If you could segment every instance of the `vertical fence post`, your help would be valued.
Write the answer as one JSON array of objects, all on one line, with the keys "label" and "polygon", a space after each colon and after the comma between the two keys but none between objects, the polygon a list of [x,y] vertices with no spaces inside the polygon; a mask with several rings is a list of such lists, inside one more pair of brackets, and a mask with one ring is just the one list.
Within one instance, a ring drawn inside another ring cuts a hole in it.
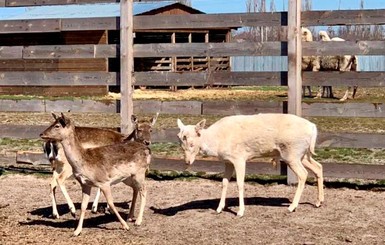
[{"label": "vertical fence post", "polygon": [[[301,95],[302,89],[301,64],[302,60],[301,31],[301,0],[289,0],[288,17],[288,113],[297,115],[301,117],[302,111],[301,105],[302,93]],[[298,182],[293,172],[289,168],[287,171],[287,178],[288,184],[294,184]]]},{"label": "vertical fence post", "polygon": [[133,101],[132,96],[133,90],[132,85],[134,84],[133,69],[133,0],[121,0],[120,3],[120,87],[121,97],[120,104],[121,126],[121,133],[127,134],[131,132],[132,128],[131,117],[133,113]]}]

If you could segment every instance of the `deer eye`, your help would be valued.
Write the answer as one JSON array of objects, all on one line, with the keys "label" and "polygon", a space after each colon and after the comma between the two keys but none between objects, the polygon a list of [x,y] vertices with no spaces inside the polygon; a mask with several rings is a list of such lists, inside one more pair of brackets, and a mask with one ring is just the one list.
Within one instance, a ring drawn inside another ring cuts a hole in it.
[{"label": "deer eye", "polygon": [[60,128],[60,126],[61,125],[57,124],[53,127],[58,128]]}]

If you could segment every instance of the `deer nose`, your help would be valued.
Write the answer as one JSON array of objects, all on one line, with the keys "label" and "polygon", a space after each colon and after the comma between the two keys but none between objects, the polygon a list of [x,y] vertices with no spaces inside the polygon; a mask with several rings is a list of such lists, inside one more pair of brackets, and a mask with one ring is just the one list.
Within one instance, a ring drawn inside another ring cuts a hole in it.
[{"label": "deer nose", "polygon": [[144,142],[143,143],[148,146],[149,145],[151,144],[151,141],[144,140]]}]

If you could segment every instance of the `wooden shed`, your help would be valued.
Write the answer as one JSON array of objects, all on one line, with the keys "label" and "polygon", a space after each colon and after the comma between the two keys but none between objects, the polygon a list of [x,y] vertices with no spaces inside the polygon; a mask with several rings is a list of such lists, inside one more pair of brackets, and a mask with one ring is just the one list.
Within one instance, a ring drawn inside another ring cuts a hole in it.
[{"label": "wooden shed", "polygon": [[[0,94],[26,94],[58,96],[63,95],[104,95],[111,89],[115,90],[119,80],[120,62],[118,46],[120,41],[118,23],[113,29],[109,26],[103,27],[106,19],[114,18],[119,22],[120,4],[115,2],[78,4],[45,5],[44,1],[38,6],[0,7],[0,78],[10,86],[0,86]],[[185,57],[135,58],[134,71],[187,71],[230,70],[229,57]],[[155,43],[185,43],[208,42],[228,42],[230,38],[231,28],[220,29],[184,30],[179,29],[149,30],[135,30],[134,44]],[[134,2],[133,11],[135,16],[146,15],[172,15],[205,14],[198,10],[174,1],[160,1],[158,2]],[[76,73],[88,74],[87,80],[92,76],[92,80],[106,79],[107,85],[76,86],[76,79],[83,79]],[[11,82],[18,79],[25,80],[28,86],[14,86]],[[45,84],[38,82],[47,78],[56,79],[52,87],[48,81]],[[72,86],[63,86],[57,81],[72,80]],[[84,22],[89,28],[76,28]],[[88,24],[91,19],[93,24]]]}]

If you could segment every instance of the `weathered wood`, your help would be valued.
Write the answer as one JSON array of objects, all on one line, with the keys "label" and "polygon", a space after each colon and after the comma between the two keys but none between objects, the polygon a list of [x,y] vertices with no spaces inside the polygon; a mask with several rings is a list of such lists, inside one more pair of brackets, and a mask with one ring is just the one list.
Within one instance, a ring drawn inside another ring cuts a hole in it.
[{"label": "weathered wood", "polygon": [[240,43],[182,43],[170,44],[166,43],[152,44],[134,44],[134,57],[163,57],[174,56],[178,57],[195,56],[283,56],[287,55],[287,47],[285,42],[244,42]]},{"label": "weathered wood", "polygon": [[11,7],[22,6],[31,6],[52,5],[60,5],[73,4],[94,3],[99,3],[97,2],[104,3],[110,3],[119,2],[119,0],[2,0],[7,2],[5,6]]},{"label": "weathered wood", "polygon": [[276,26],[287,25],[287,12],[276,12],[274,13],[249,13],[227,14],[210,14],[182,15],[171,16],[163,15],[151,16],[151,19],[146,16],[134,16],[134,29],[139,30],[173,29],[204,29],[211,28],[209,29],[224,28],[232,28],[252,26]]},{"label": "weathered wood", "polygon": [[133,114],[133,88],[132,88],[135,83],[133,72],[134,72],[133,40],[133,0],[121,0],[120,5],[120,14],[121,18],[120,25],[120,86],[121,98],[120,103],[121,127],[122,133],[127,134],[131,132],[133,127],[131,117]]},{"label": "weathered wood", "polygon": [[103,18],[92,18],[84,19],[80,18],[66,19],[62,19],[61,22],[61,31],[71,31],[92,30],[119,30],[120,22],[120,18],[112,17],[107,17]]},{"label": "weathered wood", "polygon": [[0,72],[0,86],[47,86],[64,85],[68,86],[95,85],[117,85],[116,73],[102,72]]},{"label": "weathered wood", "polygon": [[116,57],[117,53],[117,49],[116,45],[59,45],[61,46],[53,45],[48,45],[44,46],[31,46],[23,48],[23,59],[64,59],[69,58],[73,59],[80,58],[109,58]]},{"label": "weathered wood", "polygon": [[341,25],[366,24],[375,25],[380,25],[385,24],[385,9],[374,9],[372,10],[346,10],[324,11],[306,11],[302,12],[302,26],[318,26]]},{"label": "weathered wood", "polygon": [[343,117],[360,117],[381,118],[385,118],[385,105],[382,103],[308,103],[302,103],[302,111],[304,116],[320,116]]},{"label": "weathered wood", "polygon": [[[287,12],[276,12],[274,13],[251,13],[229,14],[211,14],[185,15],[181,16],[175,15],[134,16],[134,30],[139,31],[159,29],[202,29],[231,28],[253,26],[287,26]],[[302,20],[302,26],[324,26],[335,25],[358,24],[385,24],[385,9],[377,10],[349,10],[327,11],[307,11],[303,12]],[[83,30],[119,30],[119,17],[108,17],[106,18],[68,19],[55,19],[49,20],[57,23],[61,22],[61,25],[54,29],[54,31]],[[11,32],[6,30],[3,25],[10,22],[12,27],[6,27],[16,32],[27,32],[36,31],[41,32],[50,31],[43,25],[38,24],[40,20],[33,20],[33,28],[28,28],[24,20],[16,20],[12,21],[0,21],[0,33]],[[34,5],[32,1],[24,0],[29,5]],[[13,6],[19,6],[15,2]]]},{"label": "weathered wood", "polygon": [[102,58],[94,58],[92,59],[52,59],[54,60],[46,59],[22,59],[0,60],[0,71],[9,72],[13,72],[40,71],[62,71],[85,72],[96,71],[94,72],[107,71],[108,69],[108,65],[106,59]]},{"label": "weathered wood", "polygon": [[40,112],[45,111],[45,101],[43,100],[0,100],[0,111],[5,112]]},{"label": "weathered wood", "polygon": [[303,49],[302,51],[304,56],[309,55],[321,55],[319,56],[326,55],[385,55],[385,41],[356,41],[334,42],[326,42],[322,41],[320,42],[303,42]]},{"label": "weathered wood", "polygon": [[339,147],[348,148],[385,148],[385,134],[379,134],[357,133],[320,133],[317,139],[317,147],[328,147],[341,148]]},{"label": "weathered wood", "polygon": [[15,33],[36,32],[56,32],[60,31],[60,20],[56,19],[47,19],[45,20],[1,20],[0,23],[0,34],[7,33]]},{"label": "weathered wood", "polygon": [[[301,95],[302,87],[301,64],[302,51],[301,40],[301,1],[295,0],[289,0],[288,15],[288,113],[296,115],[301,116],[302,112],[301,103],[302,96]],[[298,182],[297,177],[291,169],[287,168],[287,180],[288,184],[294,184]]]},{"label": "weathered wood", "polygon": [[268,113],[283,113],[283,102],[265,101],[208,101],[204,101],[202,105],[202,115],[230,115],[245,114]]},{"label": "weathered wood", "polygon": [[357,85],[361,87],[385,87],[385,72],[303,72],[303,85],[314,86],[355,86]]},{"label": "weathered wood", "polygon": [[45,108],[46,112],[55,111],[59,111],[64,112],[69,110],[72,112],[93,112],[106,113],[104,112],[111,113],[118,112],[118,108],[116,104],[117,103],[112,103],[103,101],[83,100],[63,100],[60,104],[55,101],[47,100],[45,102]]},{"label": "weathered wood", "polygon": [[11,46],[0,46],[0,60],[5,59],[21,59],[22,57],[22,53],[23,47],[19,46],[9,47]]},{"label": "weathered wood", "polygon": [[[385,165],[352,164],[326,163],[321,162],[323,166],[324,177],[331,178],[359,179],[378,180],[383,179],[383,173],[385,170]],[[202,172],[211,174],[216,173],[224,173],[224,162],[217,160],[197,160],[187,169],[183,159],[170,159],[154,157],[151,162],[150,169],[160,171],[183,171]],[[246,175],[253,175],[259,174],[266,175],[286,175],[285,164],[278,164],[276,168],[272,167],[271,163],[257,161],[247,162],[246,169]],[[16,156],[16,163],[26,164],[41,165],[49,167],[49,163],[43,153],[35,152],[18,152]],[[309,173],[309,177],[314,177],[313,173]]]},{"label": "weathered wood", "polygon": [[[335,133],[319,132],[317,140],[317,148],[323,148],[327,147],[330,148],[385,148],[385,134],[352,133]],[[10,138],[33,139],[38,139],[40,133],[49,125],[12,125],[0,124],[0,138]],[[160,129],[154,129],[152,137],[152,142],[156,143],[163,142],[177,143],[178,139],[176,136],[179,131],[177,128]]]}]

